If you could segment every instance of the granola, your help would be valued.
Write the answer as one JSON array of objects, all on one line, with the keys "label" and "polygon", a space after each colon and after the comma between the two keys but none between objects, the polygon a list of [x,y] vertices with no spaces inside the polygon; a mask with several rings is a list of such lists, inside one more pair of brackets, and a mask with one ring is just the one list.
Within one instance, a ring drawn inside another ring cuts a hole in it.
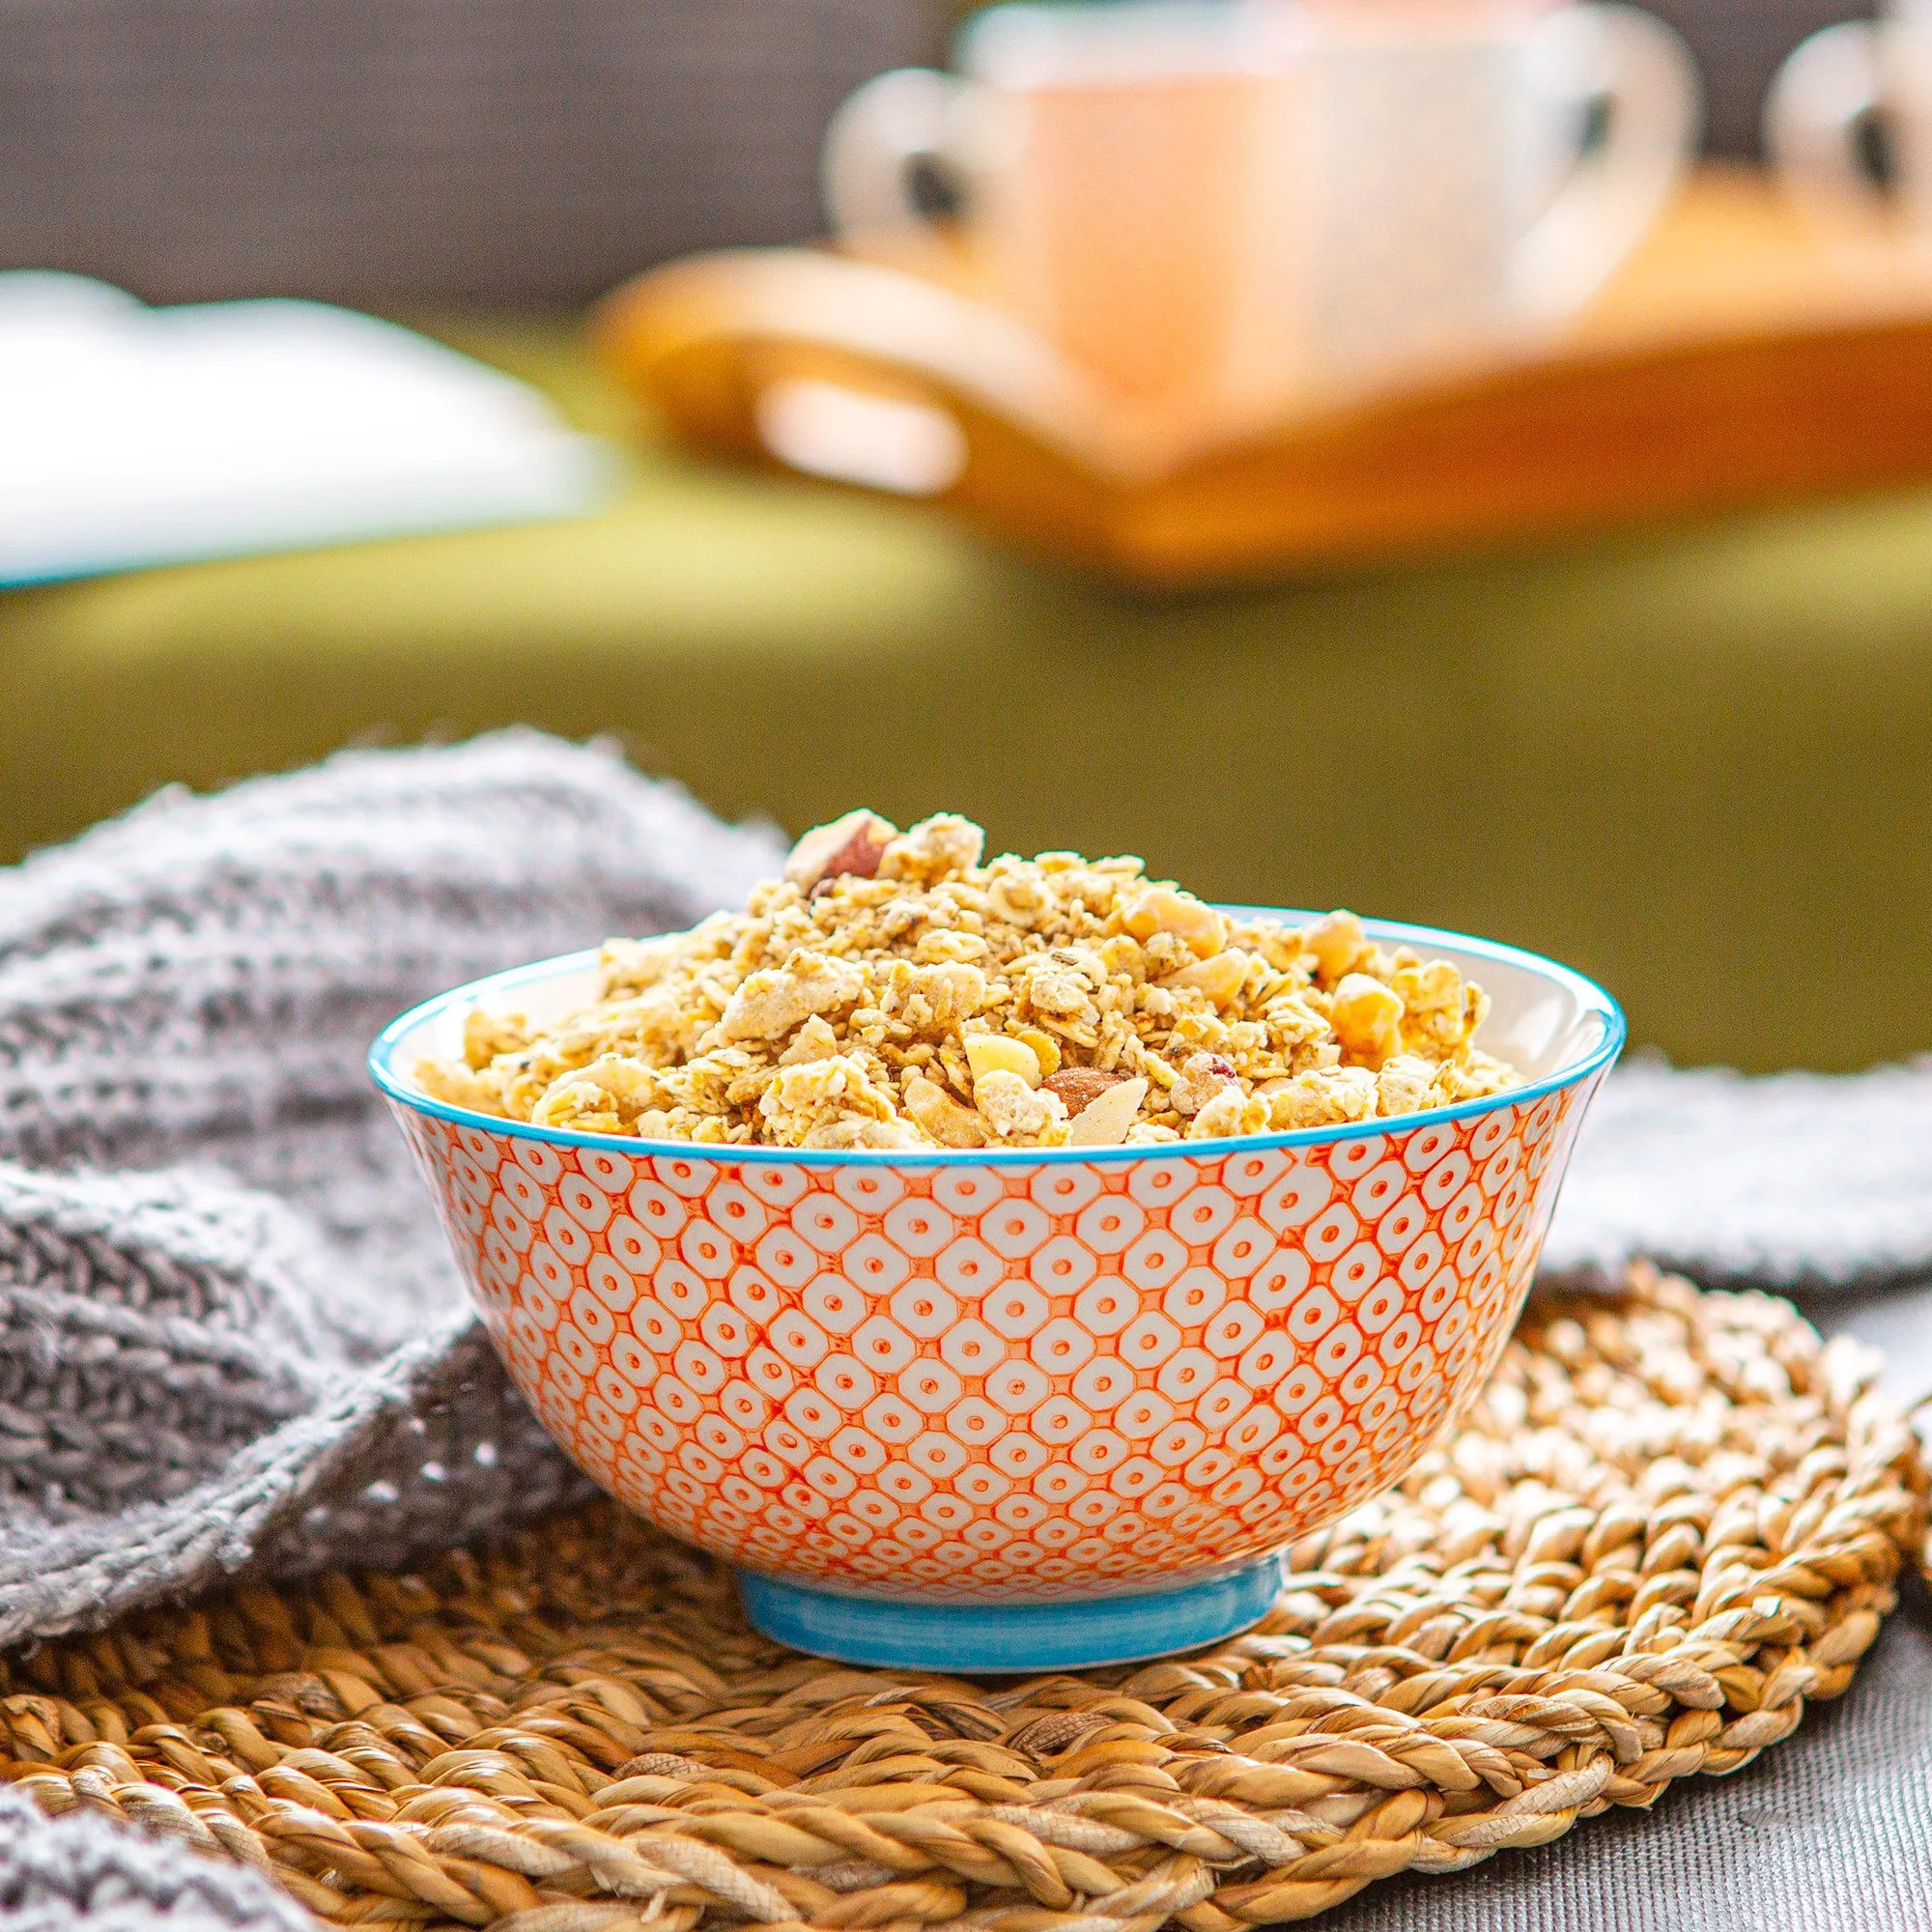
[{"label": "granola", "polygon": [[1473,1043],[1490,1002],[1452,963],[1376,946],[1353,914],[1340,910],[1302,927],[1228,916],[1124,857],[1091,861],[1065,851],[982,860],[983,832],[959,815],[937,814],[904,832],[861,810],[805,835],[779,879],[756,888],[745,912],[716,914],[686,933],[606,944],[596,1000],[557,1024],[476,1012],[468,1019],[462,1060],[427,1060],[414,1075],[428,1094],[487,1114],[564,1128],[653,1139],[814,1149],[965,1149],[1151,1144],[1372,1121],[1492,1094],[1520,1083],[1519,1073]]}]

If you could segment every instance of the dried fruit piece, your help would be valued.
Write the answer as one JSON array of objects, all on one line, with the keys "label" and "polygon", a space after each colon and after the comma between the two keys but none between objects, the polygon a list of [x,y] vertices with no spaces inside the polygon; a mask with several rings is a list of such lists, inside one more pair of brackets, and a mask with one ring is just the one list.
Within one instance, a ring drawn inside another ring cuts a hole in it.
[{"label": "dried fruit piece", "polygon": [[1095,1068],[1067,1068],[1047,1077],[1042,1085],[1060,1097],[1070,1115],[1076,1117],[1104,1092],[1126,1081],[1127,1076]]},{"label": "dried fruit piece", "polygon": [[1032,1047],[1015,1038],[994,1034],[964,1035],[963,1043],[968,1063],[976,1084],[989,1073],[1001,1071],[1016,1075],[1031,1089],[1041,1085],[1041,1069],[1038,1057]]},{"label": "dried fruit piece", "polygon": [[1067,1144],[1085,1147],[1122,1146],[1148,1092],[1149,1081],[1138,1077],[1115,1082],[1090,1101],[1071,1121]]},{"label": "dried fruit piece", "polygon": [[875,877],[886,847],[900,835],[892,823],[868,809],[859,809],[804,834],[794,845],[784,867],[784,878],[808,893],[827,879],[841,876]]},{"label": "dried fruit piece", "polygon": [[1062,1054],[1059,1042],[1049,1034],[1036,1027],[1024,1026],[1016,1029],[1013,1037],[1021,1040],[1033,1049],[1039,1063],[1043,1076],[1050,1077],[1061,1069]]},{"label": "dried fruit piece", "polygon": [[1312,923],[1303,936],[1310,952],[1315,955],[1317,977],[1323,986],[1334,986],[1373,951],[1360,919],[1348,910],[1337,910]]},{"label": "dried fruit piece", "polygon": [[1405,1002],[1390,986],[1367,975],[1350,973],[1337,985],[1331,1010],[1331,1025],[1348,1060],[1376,1069],[1400,1049]]}]

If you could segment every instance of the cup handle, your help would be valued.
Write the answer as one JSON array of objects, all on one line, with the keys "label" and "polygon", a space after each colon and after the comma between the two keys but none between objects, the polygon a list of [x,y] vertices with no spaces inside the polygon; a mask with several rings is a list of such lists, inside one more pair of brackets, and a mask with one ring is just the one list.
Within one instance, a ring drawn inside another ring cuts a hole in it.
[{"label": "cup handle", "polygon": [[1781,184],[1795,200],[1828,219],[1882,214],[1887,205],[1885,194],[1863,166],[1858,145],[1859,125],[1880,106],[1884,91],[1881,30],[1875,22],[1852,21],[1827,28],[1802,43],[1781,68],[1767,100],[1764,123],[1766,146]]},{"label": "cup handle", "polygon": [[833,232],[840,238],[932,225],[933,215],[920,203],[914,170],[922,160],[944,157],[955,115],[971,84],[931,69],[900,69],[877,76],[857,89],[833,115],[821,149],[819,172],[822,200]]},{"label": "cup handle", "polygon": [[1581,115],[1595,99],[1608,99],[1608,129],[1600,148],[1583,157],[1520,243],[1513,266],[1517,306],[1528,317],[1552,321],[1577,310],[1595,293],[1667,206],[1691,164],[1702,129],[1702,90],[1694,58],[1679,34],[1650,14],[1622,4],[1581,4],[1559,11],[1538,29],[1533,52],[1546,89]]}]

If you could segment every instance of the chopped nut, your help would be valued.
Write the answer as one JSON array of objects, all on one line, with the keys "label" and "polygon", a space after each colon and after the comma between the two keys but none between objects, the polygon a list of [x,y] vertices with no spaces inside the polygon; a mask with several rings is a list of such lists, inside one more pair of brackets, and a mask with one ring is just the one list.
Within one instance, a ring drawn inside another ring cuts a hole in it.
[{"label": "chopped nut", "polygon": [[1145,890],[1122,916],[1125,931],[1145,943],[1158,931],[1181,939],[1196,955],[1205,958],[1220,951],[1227,942],[1228,923],[1224,915],[1191,895],[1168,887],[1158,886]]},{"label": "chopped nut", "polygon": [[1220,1093],[1231,1086],[1238,1090],[1238,1077],[1233,1064],[1220,1056],[1200,1051],[1190,1056],[1182,1065],[1179,1077],[1167,1098],[1174,1111],[1183,1116],[1195,1115]]},{"label": "chopped nut", "polygon": [[1000,1035],[973,1034],[964,1037],[964,1046],[969,1065],[976,1084],[993,1071],[1003,1071],[1016,1075],[1031,1089],[1042,1084],[1039,1058],[1032,1047],[1018,1039]]},{"label": "chopped nut", "polygon": [[959,1149],[984,1147],[991,1138],[988,1128],[977,1113],[960,1105],[937,1084],[922,1077],[908,1081],[903,1098],[906,1113],[941,1146]]},{"label": "chopped nut", "polygon": [[[1096,1147],[1124,1145],[1148,1092],[1149,1083],[1143,1078],[1114,1082],[1091,1098],[1072,1118],[1067,1138],[1070,1145]],[[1063,1074],[1060,1080],[1075,1077]]]},{"label": "chopped nut", "polygon": [[1221,1138],[1264,1131],[1268,1127],[1270,1111],[1268,1102],[1257,1095],[1244,1094],[1238,1084],[1226,1085],[1196,1113],[1188,1129],[1188,1139]]},{"label": "chopped nut", "polygon": [[1065,1108],[1055,1094],[1035,1090],[1016,1073],[993,1069],[975,1082],[975,1102],[979,1113],[1003,1140],[1023,1140],[1041,1145],[1048,1129],[1065,1122]]},{"label": "chopped nut", "polygon": [[1336,988],[1331,1014],[1333,1030],[1347,1059],[1376,1068],[1400,1049],[1404,1004],[1399,994],[1380,980],[1362,974],[1349,974]]},{"label": "chopped nut", "polygon": [[804,834],[793,847],[784,867],[784,879],[809,893],[826,879],[843,876],[869,878],[875,876],[888,844],[899,835],[892,823],[870,810],[859,809]]},{"label": "chopped nut", "polygon": [[909,881],[928,887],[977,867],[983,851],[984,834],[980,827],[956,814],[935,814],[892,840],[883,853],[876,870],[884,878]]},{"label": "chopped nut", "polygon": [[1252,962],[1250,955],[1237,950],[1229,950],[1196,961],[1168,976],[1159,983],[1170,990],[1187,989],[1201,992],[1219,1009],[1229,1008],[1237,1002],[1247,980]]},{"label": "chopped nut", "polygon": [[[1047,1077],[1042,1085],[1061,1098],[1069,1115],[1076,1118],[1103,1093],[1118,1085],[1128,1084],[1126,1075],[1085,1067],[1065,1069]],[[1142,1081],[1143,1095],[1147,1083]]]}]

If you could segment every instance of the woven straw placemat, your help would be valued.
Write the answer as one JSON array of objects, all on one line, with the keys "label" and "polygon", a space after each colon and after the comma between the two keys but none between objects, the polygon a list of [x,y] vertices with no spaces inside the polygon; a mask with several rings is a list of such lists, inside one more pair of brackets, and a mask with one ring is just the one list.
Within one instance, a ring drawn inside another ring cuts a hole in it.
[{"label": "woven straw placemat", "polygon": [[1784,1302],[1711,1294],[1643,1272],[1622,1298],[1535,1306],[1471,1422],[1396,1493],[1296,1547],[1294,1586],[1255,1634],[1183,1660],[1016,1682],[855,1669],[784,1652],[748,1630],[725,1573],[605,1505],[580,1511],[481,1554],[455,1554],[417,1576],[329,1577],[301,1589],[246,1589],[6,1660],[7,1777],[53,1812],[83,1805],[264,1868],[326,1920],[561,1932],[733,1923],[1012,1932],[1216,1932],[1312,1916],[1386,1874],[1463,1869],[1503,1848],[1544,1843],[1612,1804],[1646,1806],[1676,1777],[1735,1769],[1795,1729],[1807,1700],[1842,1693],[1922,1542],[1925,1477],[1914,1440],[1852,1350],[1826,1347]]}]

